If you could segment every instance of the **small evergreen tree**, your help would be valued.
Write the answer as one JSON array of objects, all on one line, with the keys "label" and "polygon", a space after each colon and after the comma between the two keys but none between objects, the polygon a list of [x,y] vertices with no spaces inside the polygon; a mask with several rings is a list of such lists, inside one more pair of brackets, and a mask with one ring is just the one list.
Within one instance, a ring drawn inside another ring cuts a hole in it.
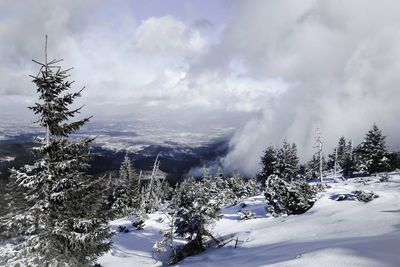
[{"label": "small evergreen tree", "polygon": [[244,196],[245,198],[245,185],[246,183],[243,176],[238,172],[233,172],[232,178],[230,179],[229,180],[229,186],[231,189],[235,198],[233,204],[237,204]]},{"label": "small evergreen tree", "polygon": [[273,163],[274,173],[276,175],[288,182],[295,179],[297,175],[298,171],[298,165],[297,148],[295,144],[290,145],[285,139],[283,145],[277,152],[275,158],[275,162]]},{"label": "small evergreen tree", "polygon": [[390,167],[388,163],[388,153],[385,142],[385,136],[383,136],[382,131],[374,124],[371,130],[369,130],[359,148],[358,151],[360,159],[360,168],[370,174],[377,172],[387,171]]},{"label": "small evergreen tree", "polygon": [[264,151],[264,155],[261,158],[261,170],[257,177],[261,184],[264,184],[266,180],[270,175],[274,173],[274,164],[276,160],[276,150],[274,147],[270,146]]},{"label": "small evergreen tree", "polygon": [[348,151],[347,152],[348,149],[345,137],[342,136],[339,140],[338,142],[338,146],[335,149],[334,153],[328,155],[329,159],[327,163],[327,168],[330,169],[334,168],[335,160],[338,167],[339,166],[342,168],[344,160]]},{"label": "small evergreen tree", "polygon": [[216,239],[208,228],[210,224],[221,218],[219,204],[216,202],[211,200],[207,192],[207,188],[203,188],[202,183],[197,183],[192,177],[182,182],[171,202],[172,207],[176,209],[175,232],[179,237],[184,237],[189,241],[185,246],[185,252],[189,255],[191,255],[205,250],[205,238],[208,237],[218,243],[218,240]]},{"label": "small evergreen tree", "polygon": [[346,176],[352,177],[354,172],[356,171],[356,162],[354,153],[353,148],[352,142],[350,141],[349,141],[346,147],[346,151],[343,157],[341,164],[340,168],[341,167],[343,171],[343,175]]},{"label": "small evergreen tree", "polygon": [[319,174],[319,164],[318,153],[313,155],[311,160],[306,164],[305,170],[307,179],[309,180],[317,178]]},{"label": "small evergreen tree", "polygon": [[202,180],[204,187],[208,189],[208,193],[210,198],[217,198],[218,194],[218,190],[217,187],[216,182],[210,174],[209,172],[209,168],[206,168],[205,164],[203,167],[203,173]]},{"label": "small evergreen tree", "polygon": [[253,177],[254,178],[249,179],[246,183],[244,189],[245,193],[244,194],[245,197],[250,197],[255,196],[259,194],[260,194],[261,190],[261,184],[257,182],[257,179]]},{"label": "small evergreen tree", "polygon": [[126,154],[123,161],[120,167],[119,176],[120,176],[119,180],[122,185],[118,186],[114,192],[116,199],[112,207],[122,211],[123,215],[126,216],[135,209],[139,208],[140,198],[140,182],[136,170],[133,168],[132,163],[127,153]]},{"label": "small evergreen tree", "polygon": [[322,171],[326,170],[327,168],[327,164],[324,155],[322,155],[322,159],[320,159],[320,156],[321,154],[318,150],[313,156],[311,160],[307,163],[306,170],[306,174],[307,178],[309,178],[313,179],[317,178],[322,179],[320,178],[321,172],[321,164],[322,166]]},{"label": "small evergreen tree", "polygon": [[315,198],[318,191],[318,189],[314,186],[309,185],[306,181],[300,181],[288,182],[281,178],[276,175],[271,175],[266,182],[266,189],[264,194],[268,205],[268,211],[272,216],[277,217],[284,214],[289,215],[301,214],[305,212],[311,208],[316,200]]},{"label": "small evergreen tree", "polygon": [[222,167],[220,166],[219,165],[217,172],[217,173],[215,177],[215,182],[217,190],[217,191],[221,192],[227,186],[226,183],[226,178],[223,173]]}]

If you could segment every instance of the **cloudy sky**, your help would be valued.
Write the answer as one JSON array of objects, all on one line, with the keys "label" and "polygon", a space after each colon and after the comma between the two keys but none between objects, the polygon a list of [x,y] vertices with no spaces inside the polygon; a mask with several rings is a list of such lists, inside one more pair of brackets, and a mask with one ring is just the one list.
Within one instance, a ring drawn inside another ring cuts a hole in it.
[{"label": "cloudy sky", "polygon": [[87,87],[81,100],[86,105],[85,112],[95,115],[94,120],[113,119],[117,120],[130,119],[163,120],[172,128],[180,126],[183,131],[205,131],[209,129],[236,129],[230,144],[231,150],[223,162],[225,168],[238,169],[247,174],[257,173],[259,158],[266,146],[281,144],[283,139],[297,143],[303,160],[312,155],[316,128],[320,127],[328,154],[342,134],[357,144],[375,121],[384,132],[391,148],[400,148],[399,110],[400,106],[400,1],[331,0],[275,1],[204,1],[153,0],[139,1],[82,1],[76,0],[56,1],[52,0],[30,1],[0,0],[0,118],[23,122],[31,113],[25,108],[36,101],[37,95],[28,75],[37,73],[37,67],[30,59],[43,60],[44,35],[48,34],[49,58],[65,58],[63,67],[74,67],[72,74],[78,90],[83,84]]}]

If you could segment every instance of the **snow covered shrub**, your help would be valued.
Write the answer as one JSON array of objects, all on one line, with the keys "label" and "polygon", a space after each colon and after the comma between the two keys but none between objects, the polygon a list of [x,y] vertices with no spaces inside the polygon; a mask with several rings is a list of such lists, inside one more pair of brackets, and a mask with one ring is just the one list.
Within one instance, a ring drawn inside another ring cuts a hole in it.
[{"label": "snow covered shrub", "polygon": [[141,216],[139,216],[135,218],[132,222],[132,226],[136,228],[136,230],[143,230],[145,223],[145,218]]},{"label": "snow covered shrub", "polygon": [[367,185],[369,183],[367,182],[372,182],[373,180],[373,178],[369,177],[362,177],[357,180],[363,184],[363,185]]},{"label": "snow covered shrub", "polygon": [[167,231],[160,231],[160,233],[163,237],[161,240],[156,242],[153,247],[157,252],[162,253],[167,252],[168,248],[168,244],[170,240],[173,240],[173,236],[171,235],[170,231],[166,230]]},{"label": "snow covered shrub", "polygon": [[347,199],[348,198],[347,195],[341,194],[334,198],[335,201],[342,201]]},{"label": "snow covered shrub", "polygon": [[250,178],[246,183],[244,189],[244,195],[246,198],[258,195],[261,191],[261,184],[257,182],[256,178]]},{"label": "snow covered shrub", "polygon": [[118,232],[123,232],[127,233],[130,231],[124,226],[119,225],[118,228]]},{"label": "snow covered shrub", "polygon": [[204,187],[202,183],[197,183],[192,177],[182,182],[171,202],[171,208],[176,209],[176,217],[174,222],[175,228],[175,233],[180,237],[185,237],[188,241],[184,248],[185,254],[192,255],[205,250],[205,238],[210,238],[217,243],[219,242],[213,235],[208,228],[212,224],[217,220],[221,218],[219,204],[216,202],[211,200],[207,192],[207,188]]},{"label": "snow covered shrub", "polygon": [[225,198],[223,202],[225,203],[223,204],[230,204],[235,205],[242,199],[246,197],[246,182],[243,176],[239,173],[233,172],[232,177],[228,178],[227,181],[227,188],[224,189],[223,192]]},{"label": "snow covered shrub", "polygon": [[317,193],[320,191],[316,186],[311,186],[306,182],[302,181],[290,182],[292,183],[287,182],[276,175],[271,175],[266,182],[266,189],[264,194],[267,202],[269,206],[268,211],[272,216],[276,217],[284,214],[288,215],[297,214],[301,214],[305,212],[311,208],[315,202]]},{"label": "snow covered shrub", "polygon": [[[203,184],[206,188],[211,188],[216,192],[209,195],[222,205],[235,205],[239,203],[243,199],[257,195],[261,192],[261,184],[254,178],[247,180],[241,175],[238,173],[234,172],[232,177],[225,177],[221,175],[217,175],[215,178],[214,185],[215,186],[211,187],[209,182]],[[209,193],[211,190],[209,189]]]},{"label": "snow covered shrub", "polygon": [[386,173],[379,175],[379,181],[381,182],[385,182],[389,181],[390,177],[391,179],[390,175],[389,175]]},{"label": "snow covered shrub", "polygon": [[356,191],[352,191],[352,193],[356,198],[358,201],[367,202],[368,202],[374,199],[379,197],[379,195],[371,191],[372,192],[368,192],[361,190],[354,190]]},{"label": "snow covered shrub", "polygon": [[157,252],[162,253],[169,253],[169,265],[174,264],[178,262],[184,258],[183,256],[182,249],[176,247],[174,243],[175,224],[176,214],[177,216],[177,211],[171,203],[163,212],[166,217],[168,224],[168,229],[159,231],[163,237],[161,240],[156,242],[153,247]]},{"label": "snow covered shrub", "polygon": [[256,215],[253,211],[246,209],[245,208],[244,212],[239,211],[237,214],[239,215],[241,220],[248,220],[256,218]]}]

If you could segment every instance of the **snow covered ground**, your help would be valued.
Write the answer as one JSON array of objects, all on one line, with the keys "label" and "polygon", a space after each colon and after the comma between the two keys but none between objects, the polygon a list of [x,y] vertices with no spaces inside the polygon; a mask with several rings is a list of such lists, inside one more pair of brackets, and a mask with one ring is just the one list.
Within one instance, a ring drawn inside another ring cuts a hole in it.
[{"label": "snow covered ground", "polygon": [[[222,211],[224,217],[214,226],[214,233],[231,241],[221,248],[212,248],[198,255],[189,257],[180,262],[177,266],[338,266],[400,266],[400,174],[392,174],[389,182],[380,182],[378,177],[356,178],[336,183],[326,181],[331,187],[320,194],[320,198],[310,210],[302,215],[274,218],[266,215],[264,198],[262,195],[250,198],[244,201],[247,205],[246,209],[253,210],[257,215],[257,219],[241,221],[236,213],[240,210],[240,206],[225,207]],[[164,218],[163,214],[159,212],[151,215],[143,231],[134,230],[129,219],[116,220],[111,223],[113,229],[117,229],[118,225],[123,225],[129,227],[130,233],[119,233],[113,237],[114,244],[112,250],[98,261],[102,266],[109,267],[140,266],[163,266],[160,254],[154,251],[153,244],[161,238],[159,230],[168,228],[166,220],[162,223],[156,221],[159,217]],[[340,201],[334,200],[338,194],[350,194],[355,190],[373,191],[380,197],[366,203],[351,199]],[[236,239],[238,240],[236,249],[235,247]]]}]

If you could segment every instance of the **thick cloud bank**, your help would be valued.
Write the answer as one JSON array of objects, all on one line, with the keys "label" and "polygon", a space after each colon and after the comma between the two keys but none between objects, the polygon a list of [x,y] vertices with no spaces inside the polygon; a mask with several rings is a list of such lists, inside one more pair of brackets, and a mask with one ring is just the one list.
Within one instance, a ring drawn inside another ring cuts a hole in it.
[{"label": "thick cloud bank", "polygon": [[220,59],[212,65],[218,70],[225,69],[232,60],[240,60],[252,77],[279,77],[292,86],[272,102],[259,107],[263,110],[262,115],[253,119],[237,132],[231,141],[231,151],[223,161],[225,169],[238,169],[249,175],[258,172],[259,157],[267,146],[280,144],[284,138],[297,143],[303,161],[312,155],[316,128],[320,128],[326,144],[326,152],[330,153],[338,138],[343,135],[358,143],[375,121],[387,136],[387,141],[392,148],[399,148],[400,140],[399,112],[400,106],[400,2],[396,1],[246,1],[238,4],[234,18],[225,31],[221,42],[209,55],[211,62],[215,55]]}]

